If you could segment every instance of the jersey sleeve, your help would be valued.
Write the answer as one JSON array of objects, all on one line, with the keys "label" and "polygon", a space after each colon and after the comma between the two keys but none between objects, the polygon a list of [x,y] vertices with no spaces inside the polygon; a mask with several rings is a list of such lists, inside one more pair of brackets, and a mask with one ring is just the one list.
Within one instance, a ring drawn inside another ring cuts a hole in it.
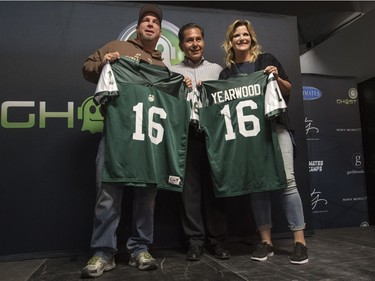
[{"label": "jersey sleeve", "polygon": [[95,92],[94,97],[94,101],[97,105],[106,103],[108,99],[108,97],[117,96],[118,96],[118,89],[114,73],[111,66],[109,62],[103,67]]},{"label": "jersey sleeve", "polygon": [[279,87],[275,78],[273,74],[270,74],[267,79],[267,85],[265,95],[264,107],[265,111],[265,117],[269,119],[277,116],[282,113],[286,112],[287,108],[286,104],[283,98]]}]

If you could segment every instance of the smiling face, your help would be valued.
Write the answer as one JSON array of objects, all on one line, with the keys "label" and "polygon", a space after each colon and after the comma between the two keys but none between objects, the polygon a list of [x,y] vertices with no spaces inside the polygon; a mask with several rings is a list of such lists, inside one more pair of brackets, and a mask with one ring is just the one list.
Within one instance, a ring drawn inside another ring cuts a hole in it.
[{"label": "smiling face", "polygon": [[233,37],[231,41],[233,48],[234,53],[236,57],[240,54],[249,52],[251,45],[252,42],[250,33],[245,25],[241,25],[236,28],[233,34]]},{"label": "smiling face", "polygon": [[158,18],[152,13],[146,13],[140,21],[138,26],[137,29],[137,34],[138,38],[142,43],[147,42],[154,42],[156,43],[159,39],[161,35],[161,24]]},{"label": "smiling face", "polygon": [[205,44],[204,41],[201,31],[199,28],[193,27],[195,28],[191,28],[184,31],[183,41],[179,44],[181,50],[184,52],[185,56],[195,64],[199,62],[202,58]]}]

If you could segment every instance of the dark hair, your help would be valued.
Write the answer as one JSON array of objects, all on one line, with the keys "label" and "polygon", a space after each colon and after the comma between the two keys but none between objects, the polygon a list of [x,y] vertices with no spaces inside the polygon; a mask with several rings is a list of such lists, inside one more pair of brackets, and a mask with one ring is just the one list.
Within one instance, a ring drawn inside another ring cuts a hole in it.
[{"label": "dark hair", "polygon": [[178,35],[179,41],[179,42],[183,42],[184,38],[184,32],[189,29],[196,28],[198,28],[200,30],[203,40],[204,38],[204,29],[202,27],[195,23],[189,23],[184,25],[179,29]]}]

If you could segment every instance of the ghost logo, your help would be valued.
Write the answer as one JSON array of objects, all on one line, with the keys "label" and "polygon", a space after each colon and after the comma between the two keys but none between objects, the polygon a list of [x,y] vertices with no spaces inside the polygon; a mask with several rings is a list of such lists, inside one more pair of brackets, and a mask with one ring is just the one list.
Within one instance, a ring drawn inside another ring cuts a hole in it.
[{"label": "ghost logo", "polygon": [[[167,66],[170,66],[178,63],[182,61],[184,57],[184,53],[180,49],[178,43],[179,43],[178,38],[178,28],[173,24],[163,19],[162,24],[162,35],[159,40],[157,44],[157,49],[162,53],[163,61]],[[118,37],[118,40],[125,41],[132,38],[136,38],[136,30],[137,22],[134,22],[129,25],[122,31]]]},{"label": "ghost logo", "polygon": [[92,134],[103,131],[103,118],[99,110],[99,106],[96,106],[94,102],[93,97],[89,97],[84,101],[80,107],[78,107],[78,119],[83,120],[82,125],[81,131],[86,131],[86,130],[92,133]]}]

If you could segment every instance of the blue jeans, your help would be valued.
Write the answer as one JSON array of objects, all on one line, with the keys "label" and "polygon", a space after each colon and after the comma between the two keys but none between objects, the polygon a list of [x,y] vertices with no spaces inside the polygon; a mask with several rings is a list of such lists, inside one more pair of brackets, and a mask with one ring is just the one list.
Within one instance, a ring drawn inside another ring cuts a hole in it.
[{"label": "blue jeans", "polygon": [[[116,232],[121,216],[121,206],[123,191],[124,187],[118,184],[107,183],[101,182],[101,174],[104,164],[105,140],[103,135],[100,141],[96,161],[96,178],[97,194],[91,243],[91,248],[94,254],[107,259],[113,257],[117,252],[117,241]],[[153,243],[154,221],[154,213],[155,199],[157,192],[156,185],[155,188],[151,187],[137,187],[133,188],[134,195],[132,215],[132,233],[127,242],[127,249],[130,254],[137,254],[143,251],[148,251],[149,245]]]},{"label": "blue jeans", "polygon": [[[287,188],[282,190],[272,191],[277,193],[281,201],[281,206],[283,207],[289,226],[290,230],[304,230],[305,225],[302,202],[297,187],[294,174],[294,170],[293,147],[291,137],[287,131],[283,127],[278,125],[277,129],[278,139],[283,159],[287,181]],[[270,192],[258,192],[251,194],[252,207],[255,221],[259,231],[267,230],[272,228],[271,207],[271,203]]]}]

